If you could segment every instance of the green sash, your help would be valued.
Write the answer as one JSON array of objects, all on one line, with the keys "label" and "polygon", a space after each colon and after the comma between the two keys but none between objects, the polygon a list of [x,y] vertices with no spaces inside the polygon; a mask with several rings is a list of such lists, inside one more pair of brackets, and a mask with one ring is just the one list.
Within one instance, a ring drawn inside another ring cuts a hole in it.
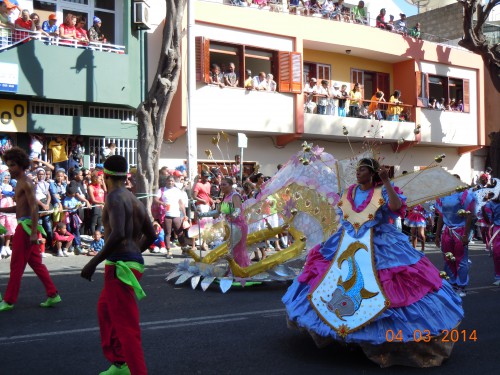
[{"label": "green sash", "polygon": [[131,286],[134,290],[136,296],[139,300],[143,299],[146,295],[136,277],[132,271],[131,268],[136,270],[142,273],[144,272],[144,265],[133,261],[126,261],[128,262],[121,261],[113,262],[109,260],[106,260],[105,265],[114,265],[116,268],[116,272],[117,278],[125,284]]},{"label": "green sash", "polygon": [[[24,219],[22,220],[18,220],[18,224],[22,224],[21,225],[27,234],[31,236],[32,230],[31,232],[32,220],[30,219]],[[45,238],[47,235],[43,227],[39,224],[37,224],[37,229]]]}]

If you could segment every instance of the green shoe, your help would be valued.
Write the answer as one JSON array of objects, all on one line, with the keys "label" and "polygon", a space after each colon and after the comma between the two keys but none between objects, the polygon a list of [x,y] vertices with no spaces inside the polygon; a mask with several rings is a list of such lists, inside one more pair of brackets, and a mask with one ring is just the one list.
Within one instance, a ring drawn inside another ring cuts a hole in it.
[{"label": "green shoe", "polygon": [[129,369],[127,364],[126,363],[118,367],[117,365],[113,364],[109,369],[105,371],[100,373],[99,375],[131,375],[131,373]]},{"label": "green shoe", "polygon": [[62,301],[60,296],[58,293],[56,296],[52,297],[48,297],[46,301],[41,303],[40,306],[41,307],[52,307],[58,303],[59,303]]},{"label": "green shoe", "polygon": [[14,307],[14,305],[12,304],[10,304],[4,301],[1,301],[0,304],[0,311],[9,311],[13,309]]}]

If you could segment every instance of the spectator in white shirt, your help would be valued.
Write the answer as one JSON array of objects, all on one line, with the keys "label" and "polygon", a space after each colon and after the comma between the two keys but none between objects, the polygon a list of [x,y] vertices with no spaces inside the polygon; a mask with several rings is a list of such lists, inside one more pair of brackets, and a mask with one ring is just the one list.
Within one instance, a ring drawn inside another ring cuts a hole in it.
[{"label": "spectator in white shirt", "polygon": [[340,97],[340,85],[338,82],[334,82],[331,88],[330,89],[330,97],[329,104],[327,108],[327,114],[331,115],[336,116],[338,115],[337,111],[338,105],[338,100]]},{"label": "spectator in white shirt", "polygon": [[306,113],[315,113],[316,109],[316,104],[314,95],[316,94],[318,89],[317,85],[317,81],[316,78],[310,78],[310,81],[305,85],[304,90],[304,97],[305,109]]},{"label": "spectator in white shirt", "polygon": [[268,91],[275,92],[277,87],[277,85],[276,83],[273,79],[273,74],[269,73],[268,75],[267,73],[266,79],[267,83],[267,87]]},{"label": "spectator in white shirt", "polygon": [[268,89],[268,85],[266,79],[266,73],[264,72],[260,72],[259,75],[254,77],[253,80],[254,89],[257,90],[263,91],[267,91]]}]

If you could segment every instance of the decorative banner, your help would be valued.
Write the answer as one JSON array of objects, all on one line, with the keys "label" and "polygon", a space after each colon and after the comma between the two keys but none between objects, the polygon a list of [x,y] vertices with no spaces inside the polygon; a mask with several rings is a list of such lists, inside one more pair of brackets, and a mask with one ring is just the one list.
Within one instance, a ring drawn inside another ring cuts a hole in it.
[{"label": "decorative banner", "polygon": [[323,321],[334,329],[340,337],[344,337],[367,324],[390,305],[382,290],[377,274],[372,244],[372,230],[365,233],[361,238],[350,237],[348,233],[344,232],[341,243],[328,271],[322,280],[308,297],[313,307]]},{"label": "decorative banner", "polygon": [[27,101],[6,100],[0,99],[0,132],[27,132]]},{"label": "decorative banner", "polygon": [[18,89],[19,68],[17,64],[4,63],[0,63],[0,91],[6,92],[17,93]]},{"label": "decorative banner", "polygon": [[439,166],[434,166],[423,170],[399,176],[392,180],[395,186],[401,189],[407,198],[406,203],[408,207],[412,207],[430,200],[449,195],[456,192],[458,187],[465,185],[463,182]]}]

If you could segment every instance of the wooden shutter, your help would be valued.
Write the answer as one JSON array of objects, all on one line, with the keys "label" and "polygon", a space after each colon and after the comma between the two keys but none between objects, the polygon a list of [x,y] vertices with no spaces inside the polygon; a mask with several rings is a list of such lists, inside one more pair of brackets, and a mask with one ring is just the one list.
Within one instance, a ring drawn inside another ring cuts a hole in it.
[{"label": "wooden shutter", "polygon": [[302,93],[302,61],[301,54],[297,52],[292,52],[278,51],[278,87],[280,92]]},{"label": "wooden shutter", "polygon": [[416,73],[416,86],[417,106],[420,107],[427,107],[428,105],[428,95],[429,91],[428,82],[428,74],[422,73],[418,71]]},{"label": "wooden shutter", "polygon": [[199,36],[195,38],[195,47],[196,69],[196,81],[200,81],[208,84],[209,73],[210,69],[210,53],[209,49],[210,47],[210,43],[209,39]]},{"label": "wooden shutter", "polygon": [[470,112],[470,90],[469,81],[468,79],[464,79],[463,82],[463,98],[464,112]]},{"label": "wooden shutter", "polygon": [[291,85],[291,79],[290,81],[291,74],[290,53],[288,52],[278,51],[278,88],[280,92],[289,92]]},{"label": "wooden shutter", "polygon": [[[376,88],[384,93],[384,100],[390,98],[390,93],[389,74],[385,73],[381,73],[377,72],[376,75]],[[367,99],[369,99],[372,97],[370,96],[371,97]]]},{"label": "wooden shutter", "polygon": [[290,52],[290,59],[291,63],[290,64],[291,68],[290,81],[291,83],[290,92],[295,93],[302,93],[302,62],[301,53],[295,52]]}]

